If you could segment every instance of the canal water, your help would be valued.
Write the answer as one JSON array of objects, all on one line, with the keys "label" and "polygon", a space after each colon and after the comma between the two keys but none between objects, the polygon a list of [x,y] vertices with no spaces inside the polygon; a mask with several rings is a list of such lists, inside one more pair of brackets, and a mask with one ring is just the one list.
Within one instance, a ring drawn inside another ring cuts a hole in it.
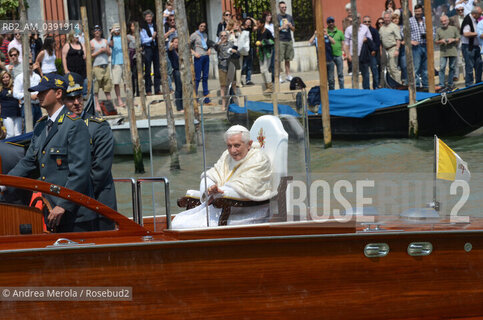
[{"label": "canal water", "polygon": [[[380,139],[356,141],[333,141],[333,147],[325,150],[322,139],[310,139],[310,176],[306,175],[304,144],[302,140],[290,139],[288,151],[288,173],[297,182],[292,195],[308,207],[318,207],[317,211],[347,211],[348,206],[353,208],[368,207],[382,215],[397,214],[412,208],[424,206],[433,199],[433,167],[434,157],[433,138],[423,137],[418,139]],[[443,139],[468,165],[471,175],[471,181],[465,186],[438,179],[436,198],[441,204],[441,213],[445,216],[452,214],[460,216],[483,216],[483,130],[480,129],[464,137]],[[151,161],[148,154],[144,155],[145,174],[135,174],[133,160],[129,157],[116,157],[113,166],[113,174],[115,178],[161,176],[167,177],[170,182],[170,212],[175,213],[182,211],[176,205],[176,200],[184,195],[187,189],[199,189],[200,174],[203,170],[203,148],[199,146],[195,152],[189,152],[184,149],[180,150],[180,170],[170,171],[170,156],[166,154],[155,154],[152,159],[153,172],[151,174]],[[225,149],[222,133],[231,125],[226,121],[213,119],[207,122],[205,133],[206,167],[211,167]],[[155,214],[165,215],[164,189],[162,183],[144,183],[142,189],[143,215],[147,216]],[[131,186],[125,183],[116,183],[119,212],[132,217],[131,194]],[[307,195],[312,191],[311,200]]]}]

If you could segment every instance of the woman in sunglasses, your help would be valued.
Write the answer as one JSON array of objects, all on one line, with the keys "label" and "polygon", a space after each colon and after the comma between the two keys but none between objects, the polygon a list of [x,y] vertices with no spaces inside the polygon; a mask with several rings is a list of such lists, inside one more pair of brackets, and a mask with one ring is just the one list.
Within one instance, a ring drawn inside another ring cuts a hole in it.
[{"label": "woman in sunglasses", "polygon": [[217,41],[220,36],[220,32],[226,30],[228,22],[231,20],[232,16],[231,12],[230,11],[226,11],[223,13],[222,20],[218,25],[217,30]]},{"label": "woman in sunglasses", "polygon": [[13,47],[8,52],[8,54],[10,62],[6,69],[11,75],[13,80],[17,75],[18,75],[22,73],[22,65],[19,61],[20,52],[17,48]]}]

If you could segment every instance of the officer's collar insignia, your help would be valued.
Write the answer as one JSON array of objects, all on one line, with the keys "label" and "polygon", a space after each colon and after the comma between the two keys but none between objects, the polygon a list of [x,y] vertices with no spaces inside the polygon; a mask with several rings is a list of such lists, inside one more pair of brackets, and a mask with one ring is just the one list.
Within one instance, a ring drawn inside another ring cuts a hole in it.
[{"label": "officer's collar insignia", "polygon": [[62,114],[59,118],[58,123],[62,123],[64,119],[65,114]]}]

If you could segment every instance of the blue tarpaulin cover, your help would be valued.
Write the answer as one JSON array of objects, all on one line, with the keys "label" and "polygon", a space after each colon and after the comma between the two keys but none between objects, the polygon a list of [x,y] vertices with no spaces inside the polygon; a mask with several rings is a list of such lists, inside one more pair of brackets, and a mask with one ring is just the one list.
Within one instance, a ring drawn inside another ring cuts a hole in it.
[{"label": "blue tarpaulin cover", "polygon": [[[342,116],[347,117],[362,118],[374,112],[375,110],[392,106],[409,103],[409,98],[408,91],[391,89],[366,90],[358,89],[343,89],[339,90],[333,90],[329,91],[330,116]],[[273,113],[273,103],[264,102],[247,101],[246,107],[252,111],[263,113]],[[288,105],[279,105],[279,113],[299,116],[297,112]],[[416,100],[419,101],[439,95],[434,93],[416,92]],[[246,113],[246,109],[233,104],[229,105],[229,111],[236,113]],[[319,106],[318,113],[321,113],[321,106]],[[315,114],[309,111],[309,115]]]}]

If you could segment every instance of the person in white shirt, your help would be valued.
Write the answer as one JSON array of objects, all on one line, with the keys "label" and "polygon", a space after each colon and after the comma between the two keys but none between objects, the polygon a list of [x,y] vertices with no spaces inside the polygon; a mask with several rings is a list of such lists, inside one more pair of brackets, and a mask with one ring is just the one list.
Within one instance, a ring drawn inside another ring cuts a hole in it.
[{"label": "person in white shirt", "polygon": [[56,58],[55,49],[55,41],[53,37],[49,36],[45,38],[42,50],[38,55],[36,60],[36,64],[40,65],[40,76],[54,72],[58,72],[55,63]]},{"label": "person in white shirt", "polygon": [[459,0],[455,3],[455,7],[456,6],[461,4],[463,6],[464,10],[464,14],[465,16],[471,13],[472,10],[474,5],[474,0]]},{"label": "person in white shirt", "polygon": [[13,40],[9,43],[8,47],[7,52],[10,52],[10,49],[15,48],[18,50],[19,54],[18,58],[18,62],[22,63],[22,48],[21,35],[18,30],[14,32],[14,36]]},{"label": "person in white shirt", "polygon": [[[23,89],[24,79],[23,74],[20,74],[15,77],[13,87],[13,97],[21,101],[21,110],[22,118],[24,118],[24,87]],[[42,114],[38,98],[38,92],[30,92],[31,100],[32,113],[33,123],[34,126],[37,120],[41,118]],[[30,81],[30,86],[37,86],[42,78],[38,74],[33,72],[33,69],[38,67],[30,61],[29,63]]]},{"label": "person in white shirt", "polygon": [[166,8],[163,12],[163,25],[165,24],[168,17],[172,15],[175,15],[175,11],[173,7],[173,3],[170,1],[169,0],[166,4]]}]

